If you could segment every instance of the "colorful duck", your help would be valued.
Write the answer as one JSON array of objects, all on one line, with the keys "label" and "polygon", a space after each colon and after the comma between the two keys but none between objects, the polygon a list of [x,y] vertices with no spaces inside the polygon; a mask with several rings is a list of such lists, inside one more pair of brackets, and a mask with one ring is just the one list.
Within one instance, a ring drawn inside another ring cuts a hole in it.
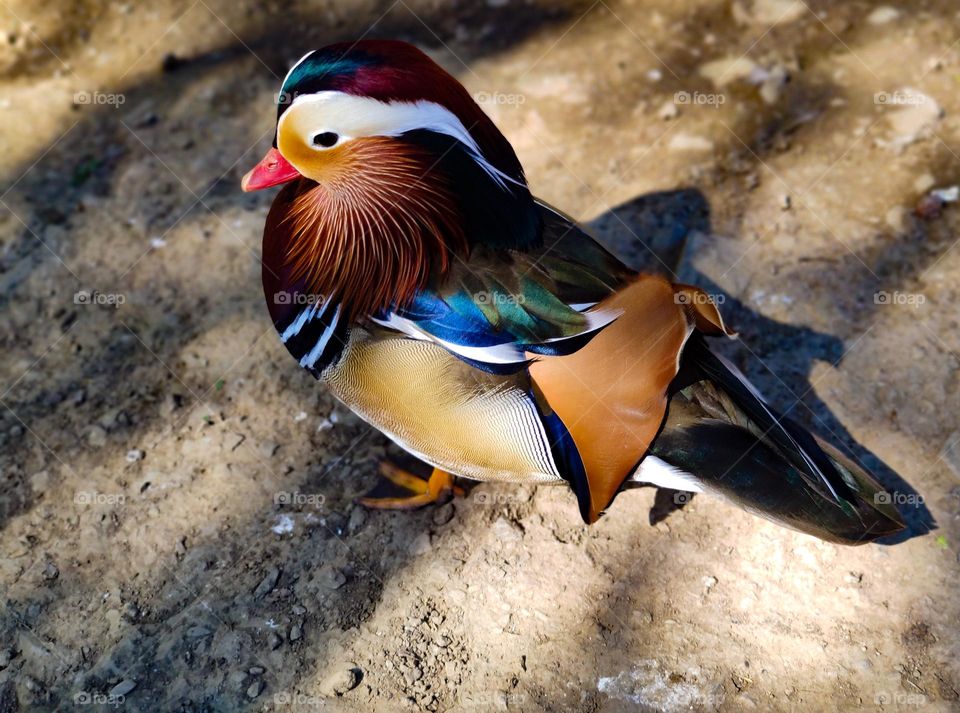
[{"label": "colorful duck", "polygon": [[411,492],[408,498],[362,498],[369,507],[420,507],[456,492],[453,477],[521,483],[567,483],[575,493],[584,522],[594,523],[624,488],[647,484],[683,491],[718,493],[756,513],[827,540],[857,544],[899,531],[904,526],[879,484],[861,468],[793,422],[779,416],[737,370],[709,346],[712,337],[733,337],[712,300],[701,289],[630,270],[563,214],[532,196],[512,146],[459,82],[414,46],[392,40],[337,44],[307,54],[287,74],[280,90],[275,143],[263,160],[242,179],[247,192],[285,183],[267,217],[263,241],[263,286],[271,319],[290,354],[354,412],[434,469],[426,482],[387,462],[381,472]]}]

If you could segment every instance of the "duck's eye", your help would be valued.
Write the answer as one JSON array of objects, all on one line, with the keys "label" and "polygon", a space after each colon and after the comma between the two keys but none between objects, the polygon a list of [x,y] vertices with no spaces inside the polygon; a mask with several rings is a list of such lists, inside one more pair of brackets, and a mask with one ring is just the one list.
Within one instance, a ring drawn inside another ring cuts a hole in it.
[{"label": "duck's eye", "polygon": [[339,138],[338,134],[331,132],[323,132],[314,136],[313,140],[313,144],[318,147],[329,148],[333,146],[338,142]]}]

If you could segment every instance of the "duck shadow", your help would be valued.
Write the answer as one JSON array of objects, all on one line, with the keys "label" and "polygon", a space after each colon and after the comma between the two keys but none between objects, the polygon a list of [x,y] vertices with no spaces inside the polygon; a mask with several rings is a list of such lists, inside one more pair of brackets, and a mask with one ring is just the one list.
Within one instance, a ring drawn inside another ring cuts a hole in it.
[{"label": "duck shadow", "polygon": [[[936,530],[936,522],[916,489],[872,451],[857,442],[826,402],[817,395],[811,376],[817,362],[826,362],[835,368],[843,362],[846,346],[841,337],[766,317],[723,289],[714,281],[693,266],[692,257],[703,242],[713,240],[710,205],[704,194],[695,187],[645,194],[612,208],[587,224],[599,240],[632,267],[641,271],[665,274],[675,281],[697,285],[716,298],[725,319],[741,336],[737,342],[718,345],[720,349],[742,369],[779,410],[838,447],[875,477],[888,492],[916,506],[898,508],[907,526],[901,533],[876,540],[877,544],[894,545]],[[675,497],[672,491],[658,490],[648,518],[652,524],[662,521],[689,502],[689,497]],[[788,368],[774,372],[768,364],[778,364],[788,359]]]}]

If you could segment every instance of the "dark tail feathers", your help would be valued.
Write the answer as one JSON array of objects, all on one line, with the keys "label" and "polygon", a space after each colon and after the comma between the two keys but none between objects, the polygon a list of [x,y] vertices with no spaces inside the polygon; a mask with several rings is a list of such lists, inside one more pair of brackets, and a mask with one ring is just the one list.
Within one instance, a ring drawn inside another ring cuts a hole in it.
[{"label": "dark tail feathers", "polygon": [[733,365],[710,350],[702,336],[694,335],[683,352],[680,372],[674,382],[667,417],[648,453],[693,476],[705,491],[719,494],[751,511],[779,523],[826,540],[846,544],[859,544],[901,531],[905,525],[882,487],[863,469],[791,420],[776,413]]}]

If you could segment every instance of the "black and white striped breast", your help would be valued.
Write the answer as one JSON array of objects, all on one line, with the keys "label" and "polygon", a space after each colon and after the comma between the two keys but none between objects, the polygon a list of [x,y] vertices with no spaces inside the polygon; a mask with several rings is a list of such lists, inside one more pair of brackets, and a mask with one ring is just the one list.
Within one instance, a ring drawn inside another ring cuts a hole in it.
[{"label": "black and white striped breast", "polygon": [[[334,300],[319,296],[308,304],[293,307],[283,312],[283,316],[274,323],[283,343],[294,358],[298,360],[299,364],[318,378],[325,368],[336,362],[344,350],[348,337],[348,326],[343,316],[342,304]],[[298,296],[301,293],[292,293],[291,298]]]}]

